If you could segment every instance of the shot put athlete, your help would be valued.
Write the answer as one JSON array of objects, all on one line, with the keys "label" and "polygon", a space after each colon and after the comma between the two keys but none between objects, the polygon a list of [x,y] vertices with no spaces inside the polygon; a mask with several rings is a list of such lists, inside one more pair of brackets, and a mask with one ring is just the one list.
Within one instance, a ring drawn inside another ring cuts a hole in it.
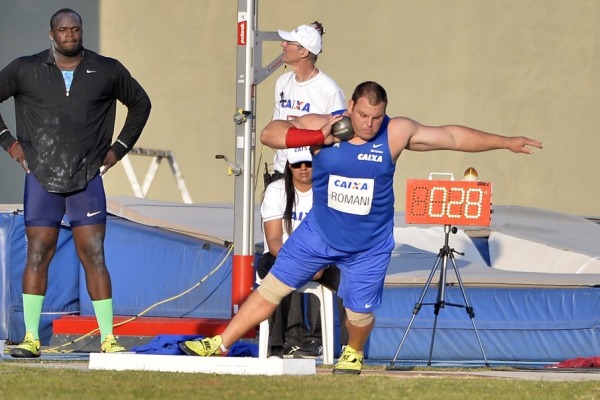
[{"label": "shot put athlete", "polygon": [[261,132],[261,142],[273,148],[312,146],[313,156],[313,209],[282,247],[274,265],[258,289],[249,296],[223,333],[212,338],[182,343],[181,347],[188,354],[206,356],[225,353],[228,347],[271,314],[281,299],[295,288],[302,286],[319,270],[332,262],[341,269],[341,280],[338,293],[343,300],[347,312],[348,344],[333,370],[333,374],[360,374],[364,360],[363,349],[375,323],[374,313],[380,306],[386,272],[394,246],[393,229],[394,202],[393,183],[396,162],[403,150],[421,151],[446,150],[477,152],[499,149],[506,149],[516,153],[532,154],[528,146],[542,148],[542,142],[524,137],[505,137],[458,125],[426,126],[406,117],[390,117],[386,115],[387,92],[377,83],[368,81],[357,85],[345,113],[351,120],[354,136],[347,141],[341,141],[332,135],[332,126],[343,117],[338,116],[310,114],[291,121],[274,120]]},{"label": "shot put athlete", "polygon": [[[22,295],[24,331],[23,341],[11,351],[11,356],[18,358],[37,358],[41,357],[40,322],[48,285],[50,263],[57,250],[60,228],[65,214],[69,224],[75,248],[84,270],[86,287],[93,306],[100,333],[100,351],[107,353],[126,351],[113,334],[113,305],[111,276],[105,261],[104,245],[107,215],[103,176],[129,152],[142,133],[151,111],[151,102],[146,92],[118,60],[97,54],[83,46],[83,20],[75,10],[63,8],[50,17],[49,48],[34,55],[17,58],[0,71],[0,103],[13,96],[15,106],[16,138],[9,130],[0,115],[0,145],[12,159],[19,163],[25,172],[24,219],[27,242],[27,257],[22,279]],[[117,100],[128,108],[124,124],[113,143]],[[55,286],[61,291],[63,283]],[[49,293],[50,298],[57,295]]]}]

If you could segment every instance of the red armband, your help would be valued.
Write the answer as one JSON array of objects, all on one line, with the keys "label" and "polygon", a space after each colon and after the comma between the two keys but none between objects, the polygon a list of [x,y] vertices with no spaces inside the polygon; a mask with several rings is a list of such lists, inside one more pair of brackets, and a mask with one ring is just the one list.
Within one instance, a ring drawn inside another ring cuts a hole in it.
[{"label": "red armband", "polygon": [[324,138],[322,130],[314,130],[302,129],[294,127],[290,127],[287,132],[285,142],[287,148],[295,148],[299,147],[320,145],[324,144]]}]

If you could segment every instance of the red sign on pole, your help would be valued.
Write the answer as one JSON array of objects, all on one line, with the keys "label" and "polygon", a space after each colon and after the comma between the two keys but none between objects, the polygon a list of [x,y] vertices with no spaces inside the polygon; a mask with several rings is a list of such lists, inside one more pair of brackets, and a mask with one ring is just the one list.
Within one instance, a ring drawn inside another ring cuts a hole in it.
[{"label": "red sign on pole", "polygon": [[247,42],[247,14],[245,13],[238,13],[237,34],[237,44],[240,46],[245,46]]},{"label": "red sign on pole", "polygon": [[405,219],[407,223],[420,224],[490,226],[491,222],[491,183],[478,181],[423,180],[407,179]]}]

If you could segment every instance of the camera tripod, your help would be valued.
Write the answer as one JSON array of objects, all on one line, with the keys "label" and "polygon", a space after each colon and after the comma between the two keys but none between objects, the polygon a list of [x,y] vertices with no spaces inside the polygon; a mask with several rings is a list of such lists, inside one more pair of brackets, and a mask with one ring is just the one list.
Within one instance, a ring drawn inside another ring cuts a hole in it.
[{"label": "camera tripod", "polygon": [[[440,276],[438,284],[437,303],[425,303],[434,305],[434,312],[435,316],[429,353],[428,366],[431,366],[432,356],[438,317],[440,309],[445,307],[446,305],[465,309],[471,320],[483,358],[486,366],[489,366],[474,320],[474,310],[469,304],[464,290],[464,286],[455,262],[454,253],[465,255],[449,247],[449,235],[451,231],[454,235],[458,229],[449,225],[444,225],[445,240],[444,245],[439,251],[436,261],[428,277],[422,292],[417,302],[414,307],[412,316],[405,332],[398,347],[394,357],[387,369],[394,369],[396,360],[416,316],[422,307],[424,298],[429,288],[436,271],[441,262]],[[451,262],[464,300],[464,304],[445,303],[445,293],[448,258]]]}]

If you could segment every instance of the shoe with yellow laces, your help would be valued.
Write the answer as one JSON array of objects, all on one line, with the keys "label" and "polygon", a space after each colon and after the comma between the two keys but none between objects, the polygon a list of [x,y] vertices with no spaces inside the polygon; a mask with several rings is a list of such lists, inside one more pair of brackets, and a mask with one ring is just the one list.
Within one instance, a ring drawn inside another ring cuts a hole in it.
[{"label": "shoe with yellow laces", "polygon": [[122,352],[126,351],[126,348],[120,345],[112,334],[108,334],[110,335],[106,335],[105,340],[102,342],[101,347],[101,352],[104,353],[109,353]]},{"label": "shoe with yellow laces", "polygon": [[39,358],[41,354],[40,345],[40,339],[34,339],[34,335],[30,332],[26,332],[23,342],[16,347],[11,350],[10,355],[15,358]]},{"label": "shoe with yellow laces", "polygon": [[344,350],[333,370],[333,374],[348,374],[359,375],[361,372],[364,359],[364,356],[349,346],[345,346]]},{"label": "shoe with yellow laces", "polygon": [[187,341],[180,343],[179,347],[180,347],[182,351],[189,355],[196,356],[200,356],[223,355],[227,349],[223,349],[222,345],[223,341],[220,335],[218,335],[212,338],[206,338],[199,340]]}]

